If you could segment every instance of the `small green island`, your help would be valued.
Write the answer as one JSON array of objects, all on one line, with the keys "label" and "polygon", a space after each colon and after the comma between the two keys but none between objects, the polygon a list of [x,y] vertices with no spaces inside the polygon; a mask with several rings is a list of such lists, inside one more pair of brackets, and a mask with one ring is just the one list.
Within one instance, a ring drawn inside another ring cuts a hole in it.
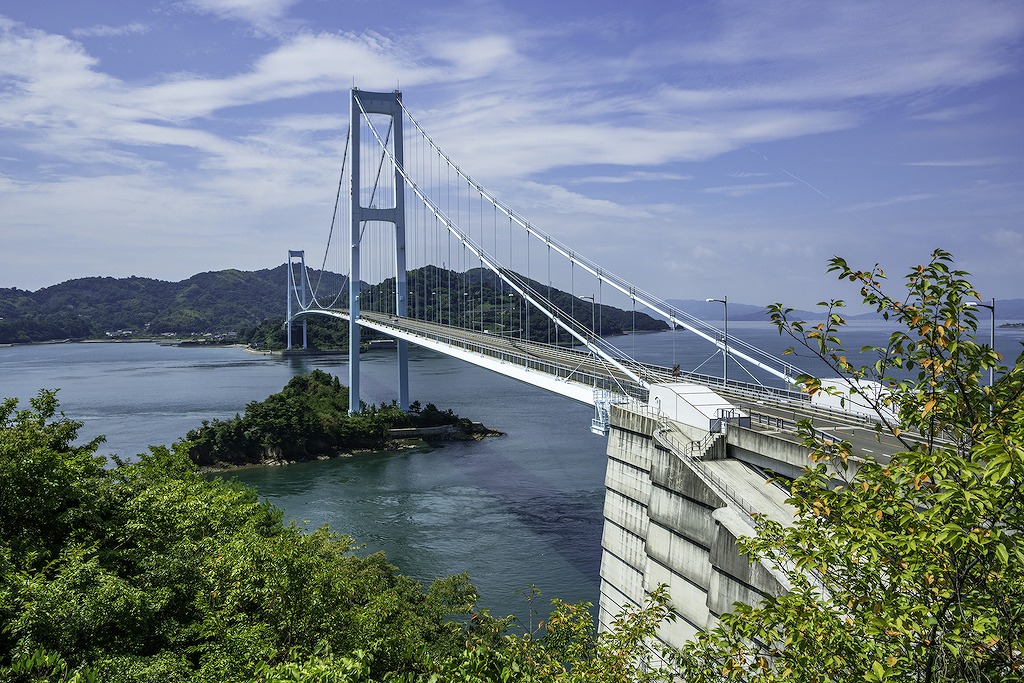
[{"label": "small green island", "polygon": [[200,427],[189,432],[185,439],[190,443],[189,458],[204,471],[256,465],[276,465],[403,448],[442,441],[476,440],[501,434],[457,415],[451,410],[440,410],[434,404],[414,402],[407,413],[395,403],[364,407],[359,414],[348,414],[349,391],[337,378],[321,370],[315,370],[308,374],[293,377],[282,390],[264,400],[249,403],[243,414],[224,420],[203,421]]}]

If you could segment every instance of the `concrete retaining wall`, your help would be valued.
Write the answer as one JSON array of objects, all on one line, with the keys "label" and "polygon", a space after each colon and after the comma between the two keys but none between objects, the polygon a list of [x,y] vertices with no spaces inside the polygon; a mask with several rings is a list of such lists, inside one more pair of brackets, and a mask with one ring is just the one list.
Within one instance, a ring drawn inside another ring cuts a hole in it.
[{"label": "concrete retaining wall", "polygon": [[[672,646],[678,646],[712,624],[737,601],[757,603],[764,594],[778,594],[785,589],[778,575],[760,564],[752,564],[736,550],[736,537],[754,533],[748,508],[761,507],[770,509],[772,518],[786,517],[785,492],[768,484],[756,470],[738,463],[735,459],[693,461],[673,451],[672,444],[653,437],[659,428],[657,416],[647,411],[616,405],[611,409],[607,453],[608,457],[601,572],[600,628],[607,629],[623,605],[642,606],[646,593],[663,583],[669,586],[672,608],[680,617],[660,630],[659,639]],[[762,444],[750,436],[740,436],[742,449],[770,451],[764,455],[769,462],[788,463],[795,456],[791,450],[772,451],[777,444],[770,440]],[[693,441],[700,441],[708,432],[673,425]],[[739,493],[747,491],[751,501],[738,501]],[[730,426],[729,449],[733,448],[733,431],[741,431]],[[772,460],[777,454],[783,462]]]}]

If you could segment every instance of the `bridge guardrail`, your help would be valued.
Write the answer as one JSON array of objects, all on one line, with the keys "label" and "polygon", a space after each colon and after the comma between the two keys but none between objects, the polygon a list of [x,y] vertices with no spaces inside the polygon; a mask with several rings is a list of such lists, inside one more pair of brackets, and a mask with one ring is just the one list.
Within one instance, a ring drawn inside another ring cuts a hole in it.
[{"label": "bridge guardrail", "polygon": [[[364,312],[361,316],[380,325],[394,328],[468,351],[533,370],[549,374],[563,381],[570,381],[597,389],[622,394],[639,401],[646,401],[646,389],[614,374],[601,359],[596,360],[595,373],[588,365],[594,362],[594,356],[571,348],[559,347],[492,334],[467,331],[461,328],[452,328],[436,323],[420,321],[414,319]],[[449,329],[457,330],[458,334],[449,333]]]},{"label": "bridge guardrail", "polygon": [[[777,416],[748,411],[751,420],[783,431],[788,431],[795,432],[799,429],[797,423]],[[838,443],[842,440],[829,433],[812,427],[812,432],[815,437],[824,442],[829,443]]]}]

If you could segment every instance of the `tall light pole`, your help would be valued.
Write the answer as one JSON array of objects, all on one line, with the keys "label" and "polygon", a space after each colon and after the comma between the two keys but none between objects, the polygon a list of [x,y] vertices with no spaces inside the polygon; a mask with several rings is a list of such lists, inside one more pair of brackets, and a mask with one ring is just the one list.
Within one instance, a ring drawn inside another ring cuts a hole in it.
[{"label": "tall light pole", "polygon": [[727,383],[728,344],[728,300],[726,295],[722,299],[708,298],[705,302],[713,302],[722,303],[724,307],[724,326],[723,349],[723,384]]},{"label": "tall light pole", "polygon": [[[592,312],[591,327],[592,337],[596,339],[595,323],[596,325],[596,300],[594,295],[589,295],[579,297],[584,300],[590,300],[592,304]],[[596,390],[596,387],[597,357],[592,348],[591,353],[594,361],[593,380],[593,384]]]},{"label": "tall light pole", "polygon": [[515,302],[514,293],[509,293],[508,295],[510,304],[507,317],[508,325],[508,335],[510,340],[512,338],[513,330],[513,322],[512,315],[515,308]]},{"label": "tall light pole", "polygon": [[[989,309],[990,313],[990,349],[995,352],[995,320],[996,316],[995,311],[995,299],[991,298],[991,304],[987,304],[979,302],[968,302],[964,305],[968,307],[979,307]],[[989,386],[994,385],[994,367],[989,367]]]}]

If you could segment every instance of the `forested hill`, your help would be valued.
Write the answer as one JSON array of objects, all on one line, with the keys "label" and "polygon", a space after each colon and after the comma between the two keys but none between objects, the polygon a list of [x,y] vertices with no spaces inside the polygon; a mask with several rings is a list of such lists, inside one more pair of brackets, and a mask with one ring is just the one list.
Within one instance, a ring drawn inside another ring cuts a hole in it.
[{"label": "forested hill", "polygon": [[96,277],[71,280],[33,292],[15,289],[0,289],[0,343],[27,342],[69,338],[102,337],[108,334],[223,333],[258,324],[267,317],[284,317],[286,271],[284,265],[274,269],[249,272],[230,270],[202,273],[176,283],[140,277],[118,278]]},{"label": "forested hill", "polygon": [[[138,277],[121,278],[95,277],[72,280],[32,292],[18,289],[0,289],[0,343],[19,343],[72,339],[171,334],[180,335],[202,334],[225,335],[257,330],[261,340],[276,333],[285,315],[286,265],[258,271],[225,270],[198,274],[178,283]],[[477,269],[462,273],[450,273],[430,266],[409,273],[410,310],[468,294],[475,300],[490,301],[497,284],[495,274]],[[633,314],[607,306],[599,307],[603,334],[616,334],[633,326]],[[665,323],[638,312],[635,317],[637,330],[666,329]],[[577,299],[575,307],[581,324],[589,325],[590,304]],[[572,296],[552,289],[552,299],[568,310]],[[535,310],[530,315],[531,334],[547,326]],[[485,304],[483,314],[494,324],[502,312]],[[370,294],[379,289],[388,290],[388,283],[368,288]]]}]

